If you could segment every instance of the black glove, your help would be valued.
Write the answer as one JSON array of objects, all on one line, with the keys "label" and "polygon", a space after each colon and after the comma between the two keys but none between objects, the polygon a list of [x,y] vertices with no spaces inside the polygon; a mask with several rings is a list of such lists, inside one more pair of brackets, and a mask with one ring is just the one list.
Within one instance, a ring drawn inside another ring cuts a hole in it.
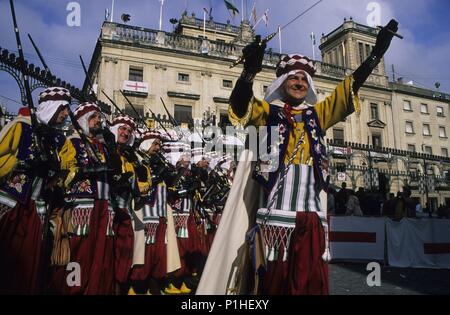
[{"label": "black glove", "polygon": [[145,166],[141,165],[135,167],[135,171],[138,179],[138,181],[142,182],[146,182],[148,181],[148,177],[147,168]]},{"label": "black glove", "polygon": [[122,145],[124,146],[120,146],[120,150],[121,154],[125,157],[127,161],[131,163],[134,163],[138,162],[138,158],[135,152],[134,151],[133,147],[126,145]]},{"label": "black glove", "polygon": [[99,134],[96,136],[102,136],[109,150],[111,151],[115,150],[116,146],[116,142],[115,135],[107,128],[103,128]]},{"label": "black glove", "polygon": [[382,58],[385,53],[389,47],[393,37],[394,37],[394,33],[396,33],[398,29],[398,23],[395,19],[391,19],[389,23],[383,28],[378,32],[376,43],[374,49],[373,47],[372,55],[376,56],[378,58]]},{"label": "black glove", "polygon": [[266,43],[261,44],[261,38],[260,34],[255,36],[255,41],[248,45],[243,49],[244,65],[244,70],[250,73],[255,74],[262,70],[262,63],[266,46]]},{"label": "black glove", "polygon": [[47,139],[51,139],[53,133],[53,129],[50,127],[44,124],[38,124],[34,130],[32,131],[35,132],[38,136],[38,137]]},{"label": "black glove", "polygon": [[131,188],[130,179],[134,174],[131,172],[127,172],[125,173],[121,173],[123,174],[113,176],[112,185],[112,192],[120,196],[125,196],[131,192]]},{"label": "black glove", "polygon": [[108,168],[112,170],[112,174],[121,174],[122,172],[122,161],[120,155],[115,151],[113,151],[109,153],[109,157],[106,162],[108,167]]},{"label": "black glove", "polygon": [[43,161],[40,156],[34,158],[19,162],[17,166],[17,169],[34,175],[41,178],[48,178],[52,174],[57,173],[60,169],[58,162],[49,160]]}]

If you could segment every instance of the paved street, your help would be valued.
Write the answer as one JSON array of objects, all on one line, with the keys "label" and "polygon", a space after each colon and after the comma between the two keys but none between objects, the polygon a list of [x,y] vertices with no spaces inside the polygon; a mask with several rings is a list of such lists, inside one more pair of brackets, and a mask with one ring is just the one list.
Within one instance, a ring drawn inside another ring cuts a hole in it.
[{"label": "paved street", "polygon": [[377,287],[369,287],[366,283],[366,279],[370,271],[366,271],[366,264],[360,264],[341,263],[337,264],[330,264],[330,294],[335,295],[378,295],[382,294],[391,295],[416,295],[439,294],[450,295],[450,269],[419,269],[405,268],[381,267],[381,286]]}]

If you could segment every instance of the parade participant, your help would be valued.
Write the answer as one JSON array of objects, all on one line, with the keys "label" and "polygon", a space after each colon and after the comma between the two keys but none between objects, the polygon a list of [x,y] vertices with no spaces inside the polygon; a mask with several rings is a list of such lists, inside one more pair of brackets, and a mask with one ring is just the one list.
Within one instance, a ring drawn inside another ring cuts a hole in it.
[{"label": "parade participant", "polygon": [[200,246],[200,239],[194,212],[194,195],[198,187],[198,183],[191,169],[191,154],[185,154],[181,156],[176,164],[177,176],[172,183],[169,192],[169,205],[176,211],[173,216],[177,235],[177,240],[181,262],[181,268],[176,273],[176,280],[168,279],[176,282],[176,286],[172,287],[169,282],[169,289],[175,293],[178,286],[181,293],[190,293],[191,291],[187,284],[192,276],[197,276],[193,257]]},{"label": "parade participant", "polygon": [[115,212],[113,228],[114,234],[114,262],[115,276],[121,293],[126,293],[129,288],[129,277],[131,269],[133,265],[142,265],[144,262],[145,249],[143,240],[144,236],[144,226],[142,222],[142,209],[135,208],[136,201],[139,199],[142,193],[146,193],[150,187],[150,175],[148,169],[142,166],[139,162],[133,147],[135,137],[134,133],[136,126],[133,120],[127,116],[122,115],[115,117],[110,128],[115,137],[117,145],[115,152],[109,155],[115,170],[119,172],[113,175],[112,189]]},{"label": "parade participant", "polygon": [[150,130],[143,135],[138,149],[145,154],[143,161],[151,170],[152,186],[147,193],[142,196],[143,210],[143,220],[145,231],[145,259],[144,264],[134,267],[130,276],[134,292],[138,294],[160,294],[160,287],[164,287],[167,270],[167,252],[166,239],[167,217],[167,192],[165,179],[169,177],[171,172],[171,168],[160,154],[162,134],[155,130]]},{"label": "parade participant", "polygon": [[[252,89],[253,79],[262,69],[265,44],[260,44],[260,37],[244,49],[244,70],[230,96],[229,118],[233,124],[245,127],[251,125],[258,127],[267,126],[268,139],[272,138],[270,132],[276,132],[277,143],[267,142],[267,152],[273,152],[269,144],[277,147],[278,168],[272,169],[265,167],[264,161],[258,160],[251,180],[249,169],[253,153],[247,151],[241,159],[225,209],[223,217],[197,292],[201,294],[258,292],[264,294],[328,294],[328,276],[325,233],[326,217],[319,198],[320,189],[327,190],[327,173],[328,165],[323,138],[326,130],[352,113],[359,110],[358,90],[379,62],[388,48],[398,25],[397,21],[391,20],[388,25],[380,30],[374,49],[369,57],[354,73],[343,80],[329,97],[318,103],[312,78],[315,72],[313,60],[300,55],[283,56],[277,66],[276,73],[277,78],[268,88],[264,100],[255,99]],[[242,246],[245,231],[250,230],[253,240],[264,239],[263,245],[257,242],[250,243],[253,249],[265,249],[266,261],[253,261],[256,276],[251,284],[245,281],[249,278],[244,266],[239,266],[238,250],[245,253]],[[260,184],[265,193],[262,206],[259,201],[261,192],[256,183]],[[252,229],[251,217],[256,215],[258,228]],[[266,265],[263,278],[259,276]],[[227,251],[220,247],[227,243]],[[276,104],[274,100],[281,100],[281,105]]]},{"label": "parade participant", "polygon": [[[74,112],[74,116],[81,128],[81,132],[86,136],[82,138],[76,133],[68,139],[75,152],[76,168],[68,176],[66,180],[68,189],[65,197],[73,206],[63,213],[69,213],[69,222],[65,222],[67,216],[61,215],[62,227],[68,226],[70,231],[61,231],[70,236],[70,257],[59,257],[56,252],[52,256],[52,264],[61,267],[55,267],[51,285],[52,289],[55,293],[76,294],[114,294],[114,286],[113,233],[112,227],[114,214],[110,200],[108,170],[109,153],[103,137],[102,121],[100,109],[95,103],[86,102],[79,105]],[[66,266],[69,261],[79,263],[82,276],[80,286],[68,286],[66,279],[71,270],[66,271]]]},{"label": "parade participant", "polygon": [[[37,293],[44,287],[45,277],[39,277],[47,274],[47,252],[42,252],[47,246],[43,246],[44,224],[46,216],[50,216],[52,210],[59,207],[64,203],[61,189],[55,185],[62,168],[69,169],[73,159],[73,154],[64,135],[55,129],[63,124],[68,116],[71,96],[68,90],[60,87],[50,87],[39,94],[39,103],[36,114],[39,125],[35,128],[31,126],[30,112],[28,108],[22,108],[16,118],[2,129],[0,133],[0,249],[0,293],[28,294]],[[37,133],[37,137],[45,152],[40,152],[37,145],[34,141],[33,133]]]}]

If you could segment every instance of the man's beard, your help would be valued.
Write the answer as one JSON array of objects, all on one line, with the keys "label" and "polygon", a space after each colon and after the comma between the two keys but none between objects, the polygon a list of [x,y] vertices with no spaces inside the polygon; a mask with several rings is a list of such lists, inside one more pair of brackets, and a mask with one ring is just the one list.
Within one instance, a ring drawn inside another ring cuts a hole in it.
[{"label": "man's beard", "polygon": [[97,126],[96,126],[89,128],[89,133],[93,135],[94,136],[95,136],[101,133],[101,125]]}]

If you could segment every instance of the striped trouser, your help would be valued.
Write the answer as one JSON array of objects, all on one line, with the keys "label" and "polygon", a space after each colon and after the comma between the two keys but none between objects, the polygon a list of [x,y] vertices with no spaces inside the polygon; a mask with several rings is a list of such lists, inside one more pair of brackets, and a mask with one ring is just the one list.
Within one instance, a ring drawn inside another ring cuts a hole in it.
[{"label": "striped trouser", "polygon": [[144,222],[147,218],[149,219],[162,217],[166,217],[167,215],[167,198],[166,200],[167,194],[166,187],[164,184],[160,184],[155,188],[157,189],[154,200],[152,200],[151,204],[145,204],[144,209]]},{"label": "striped trouser", "polygon": [[154,198],[151,202],[144,205],[144,215],[143,220],[145,228],[145,242],[147,245],[151,244],[155,244],[156,238],[156,234],[159,223],[159,217],[167,217],[167,192],[165,183],[161,183],[156,186],[156,192]]},{"label": "striped trouser", "polygon": [[287,259],[287,251],[289,247],[290,236],[295,227],[296,217],[296,212],[316,212],[323,223],[326,223],[326,217],[320,206],[319,192],[315,186],[314,167],[302,164],[290,165],[286,178],[275,196],[278,186],[279,178],[268,197],[268,204],[274,198],[270,211],[266,208],[259,209],[257,215],[257,222],[260,226],[266,245],[266,255],[268,260],[272,261],[277,259],[279,250],[283,247],[284,253],[283,261]]}]

